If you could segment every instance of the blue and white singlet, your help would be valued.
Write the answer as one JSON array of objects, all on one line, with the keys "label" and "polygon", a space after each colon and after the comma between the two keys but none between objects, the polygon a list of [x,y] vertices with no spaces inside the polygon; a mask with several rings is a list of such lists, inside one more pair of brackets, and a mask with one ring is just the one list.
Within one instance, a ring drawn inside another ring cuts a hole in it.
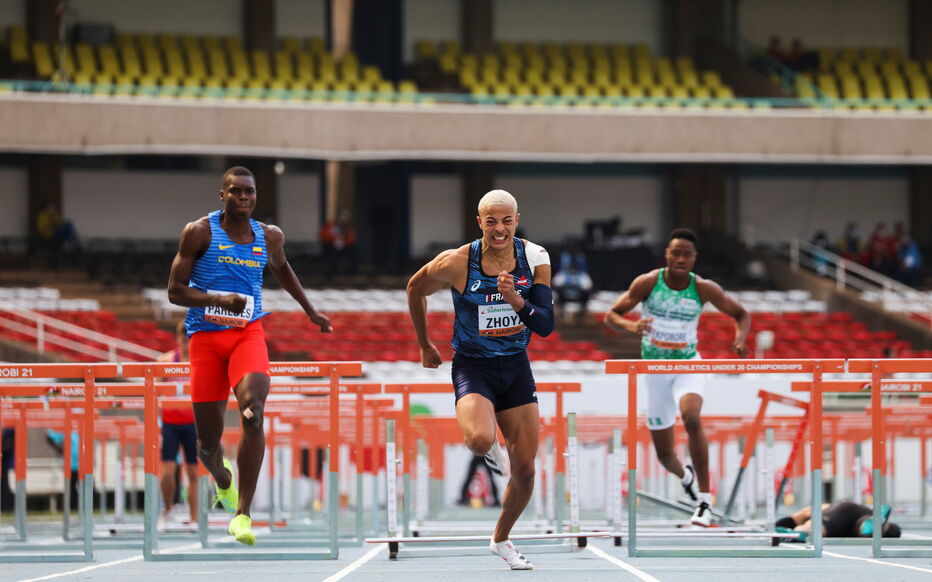
[{"label": "blue and white singlet", "polygon": [[[452,345],[457,354],[475,358],[487,358],[512,355],[525,352],[530,340],[530,331],[520,320],[519,316],[498,291],[497,276],[483,273],[481,265],[481,239],[477,239],[470,244],[467,280],[462,294],[455,289],[451,289],[455,312]],[[514,237],[514,249],[517,267],[512,271],[516,290],[525,300],[533,282],[533,273],[527,260],[524,241]]]},{"label": "blue and white singlet", "polygon": [[211,239],[209,247],[202,256],[195,261],[188,285],[209,294],[222,294],[237,293],[247,298],[247,305],[243,312],[236,314],[219,307],[193,307],[189,309],[185,322],[188,336],[200,331],[219,331],[236,327],[243,327],[267,314],[261,311],[261,293],[263,282],[263,272],[268,259],[265,237],[261,224],[255,220],[250,220],[254,238],[253,242],[241,244],[234,243],[220,225],[221,210],[216,210],[208,215],[211,232]]}]

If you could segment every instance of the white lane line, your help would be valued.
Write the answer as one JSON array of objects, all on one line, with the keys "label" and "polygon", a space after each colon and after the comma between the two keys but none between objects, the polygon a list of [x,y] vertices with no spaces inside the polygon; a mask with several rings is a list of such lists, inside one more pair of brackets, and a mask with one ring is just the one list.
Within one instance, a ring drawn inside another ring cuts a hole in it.
[{"label": "white lane line", "polygon": [[883,565],[899,567],[922,572],[932,573],[932,569],[928,569],[892,562],[888,562],[875,559],[851,556],[825,551],[823,549],[823,554],[839,558],[856,560]]},{"label": "white lane line", "polygon": [[602,550],[592,545],[587,545],[586,549],[611,563],[616,565],[634,575],[645,582],[660,582],[660,580],[638,569],[633,566],[622,561],[608,554]]},{"label": "white lane line", "polygon": [[382,544],[378,544],[361,557],[333,575],[325,579],[323,582],[335,582],[343,578],[357,569],[365,563],[370,560],[383,550],[386,546]]},{"label": "white lane line", "polygon": [[[143,554],[127,558],[94,565],[70,571],[53,574],[35,578],[21,580],[17,582],[38,582],[76,574],[83,573],[99,569],[131,562],[139,561],[143,559]],[[165,552],[179,551],[201,547],[200,542],[188,545],[169,549]]]}]

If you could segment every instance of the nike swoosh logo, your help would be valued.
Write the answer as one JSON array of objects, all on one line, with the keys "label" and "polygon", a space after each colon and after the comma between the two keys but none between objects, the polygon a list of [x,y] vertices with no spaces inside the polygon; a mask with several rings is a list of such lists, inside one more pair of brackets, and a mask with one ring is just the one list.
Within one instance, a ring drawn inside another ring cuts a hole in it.
[{"label": "nike swoosh logo", "polygon": [[220,250],[226,250],[235,246],[236,245],[227,245],[219,244],[218,246]]}]

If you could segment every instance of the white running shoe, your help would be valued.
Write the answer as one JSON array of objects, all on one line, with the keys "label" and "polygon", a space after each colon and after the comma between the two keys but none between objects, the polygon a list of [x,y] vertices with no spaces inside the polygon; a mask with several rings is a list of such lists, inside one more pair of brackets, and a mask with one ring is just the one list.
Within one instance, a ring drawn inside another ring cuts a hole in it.
[{"label": "white running shoe", "polygon": [[491,471],[507,479],[510,479],[510,460],[507,452],[496,439],[493,446],[486,454],[484,458]]},{"label": "white running shoe", "polygon": [[511,570],[532,570],[533,566],[525,556],[519,552],[510,540],[506,540],[502,542],[496,543],[493,537],[490,541],[490,552],[502,558],[509,566]]},{"label": "white running shoe", "polygon": [[706,501],[701,501],[697,506],[691,518],[691,524],[704,527],[708,527],[711,525],[712,515],[710,506]]}]

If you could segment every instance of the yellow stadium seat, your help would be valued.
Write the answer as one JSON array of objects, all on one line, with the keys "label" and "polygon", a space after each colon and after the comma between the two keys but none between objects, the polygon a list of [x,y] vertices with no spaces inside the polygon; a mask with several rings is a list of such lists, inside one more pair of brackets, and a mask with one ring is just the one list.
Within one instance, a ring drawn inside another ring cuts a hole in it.
[{"label": "yellow stadium seat", "polygon": [[645,96],[646,92],[644,88],[640,86],[634,85],[636,86],[631,86],[626,89],[626,95],[631,98],[641,98]]},{"label": "yellow stadium seat", "polygon": [[834,76],[827,74],[819,74],[817,80],[817,87],[827,98],[838,98],[838,91],[835,78]]},{"label": "yellow stadium seat", "polygon": [[[503,80],[499,78],[497,71],[493,70],[484,69],[479,76],[480,81],[487,84],[494,84]],[[467,70],[462,72],[468,75],[472,73],[472,71]]]},{"label": "yellow stadium seat", "polygon": [[859,60],[858,55],[858,51],[853,48],[842,48],[838,53],[838,59],[850,62],[855,62]]},{"label": "yellow stadium seat", "polygon": [[281,39],[281,50],[287,53],[292,54],[296,54],[301,52],[301,44],[300,40],[296,37],[292,36],[286,36]]},{"label": "yellow stadium seat", "polygon": [[458,42],[452,41],[441,41],[440,47],[441,53],[450,53],[455,55],[459,55],[462,51],[460,46]]},{"label": "yellow stadium seat", "polygon": [[252,76],[259,80],[265,81],[271,78],[271,68],[269,56],[266,51],[254,50],[250,53],[252,68]]},{"label": "yellow stadium seat", "polygon": [[714,94],[716,98],[721,99],[734,99],[734,92],[730,87],[724,86],[722,87],[718,87],[714,89]]},{"label": "yellow stadium seat", "polygon": [[857,74],[853,63],[846,61],[835,61],[833,69],[835,75],[840,78],[847,76],[852,76]]},{"label": "yellow stadium seat", "polygon": [[845,99],[855,100],[859,100],[863,98],[861,90],[861,85],[858,78],[853,75],[848,75],[840,79],[841,91],[841,97]]},{"label": "yellow stadium seat", "polygon": [[904,61],[904,56],[902,50],[898,48],[891,47],[883,50],[883,58],[894,61],[899,62]]},{"label": "yellow stadium seat", "polygon": [[716,71],[703,71],[701,74],[702,84],[708,87],[713,88],[717,87],[722,86],[722,82],[718,72]]},{"label": "yellow stadium seat", "polygon": [[323,39],[317,37],[307,38],[307,50],[313,54],[322,54],[327,52]]},{"label": "yellow stadium seat", "polygon": [[909,80],[911,99],[930,99],[930,93],[928,81],[923,77],[914,77]]},{"label": "yellow stadium seat", "polygon": [[863,78],[876,75],[877,73],[877,69],[873,61],[861,61],[856,64],[855,68],[857,72],[857,74]]},{"label": "yellow stadium seat", "polygon": [[863,78],[864,90],[865,97],[868,99],[886,99],[887,97],[884,91],[883,84],[880,78],[875,75],[874,75]]},{"label": "yellow stadium seat", "polygon": [[862,54],[863,59],[875,63],[881,61],[881,49],[873,47],[870,47],[863,49]]},{"label": "yellow stadium seat", "polygon": [[888,98],[896,100],[906,100],[910,98],[906,88],[906,84],[901,76],[897,75],[895,76],[890,76],[885,79],[887,90]]},{"label": "yellow stadium seat", "polygon": [[654,84],[654,77],[653,73],[649,70],[641,68],[643,69],[639,69],[635,77],[634,82],[640,85],[649,86]]},{"label": "yellow stadium seat", "polygon": [[680,75],[680,84],[690,88],[699,86],[699,78],[694,70],[681,70]]},{"label": "yellow stadium seat", "polygon": [[684,86],[673,86],[669,91],[669,96],[676,99],[685,99],[689,97],[689,90]]},{"label": "yellow stadium seat", "polygon": [[691,89],[692,97],[698,99],[707,99],[711,98],[711,94],[710,90],[706,87],[698,86]]}]

